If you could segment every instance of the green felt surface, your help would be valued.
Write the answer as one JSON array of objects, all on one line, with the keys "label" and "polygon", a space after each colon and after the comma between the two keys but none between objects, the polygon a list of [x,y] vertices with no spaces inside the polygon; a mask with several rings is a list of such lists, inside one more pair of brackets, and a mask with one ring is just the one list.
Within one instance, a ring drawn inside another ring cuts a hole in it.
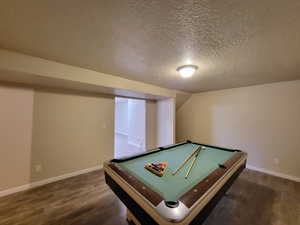
[{"label": "green felt surface", "polygon": [[[233,152],[225,151],[207,147],[200,152],[195,164],[188,178],[184,179],[192,160],[183,167],[176,175],[172,175],[172,172],[176,170],[183,162],[199,145],[188,143],[186,144],[162,151],[126,161],[117,164],[119,165],[162,196],[166,201],[173,201],[177,200],[187,191],[203,179],[214,170],[217,168],[219,163],[223,163],[231,157],[235,153]],[[163,177],[158,177],[144,168],[145,163],[152,163],[154,162],[168,162],[168,168]]]}]

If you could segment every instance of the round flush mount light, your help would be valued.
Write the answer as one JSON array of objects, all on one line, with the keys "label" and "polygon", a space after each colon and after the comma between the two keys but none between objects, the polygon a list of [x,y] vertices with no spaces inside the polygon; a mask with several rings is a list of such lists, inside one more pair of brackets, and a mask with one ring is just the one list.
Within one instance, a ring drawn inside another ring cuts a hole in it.
[{"label": "round flush mount light", "polygon": [[196,65],[185,65],[178,67],[176,70],[180,73],[181,77],[186,78],[188,78],[192,76],[198,68]]}]

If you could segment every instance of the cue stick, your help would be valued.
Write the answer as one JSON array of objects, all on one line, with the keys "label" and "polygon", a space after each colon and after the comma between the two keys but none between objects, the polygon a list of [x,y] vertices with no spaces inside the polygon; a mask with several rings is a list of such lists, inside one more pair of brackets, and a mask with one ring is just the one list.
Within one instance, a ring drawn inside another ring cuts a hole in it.
[{"label": "cue stick", "polygon": [[193,160],[193,161],[185,177],[185,179],[187,179],[194,165],[199,154],[202,149],[203,148],[199,149],[199,151],[197,151],[197,152],[194,159]]},{"label": "cue stick", "polygon": [[172,174],[173,175],[174,175],[188,162],[197,151],[199,151],[199,148],[201,148],[201,146],[198,146],[196,150],[191,153],[184,161]]}]

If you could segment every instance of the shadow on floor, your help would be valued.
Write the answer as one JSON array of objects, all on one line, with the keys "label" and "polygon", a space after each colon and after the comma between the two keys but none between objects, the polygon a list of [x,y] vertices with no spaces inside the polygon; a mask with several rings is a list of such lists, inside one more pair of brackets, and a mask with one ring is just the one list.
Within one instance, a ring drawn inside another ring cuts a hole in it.
[{"label": "shadow on floor", "polygon": [[219,224],[226,225],[240,224],[242,225],[247,224],[256,225],[254,224],[265,225],[272,224],[273,212],[272,210],[276,195],[275,191],[268,187],[250,182],[244,179],[238,179],[236,182],[228,192],[221,200],[207,219],[204,224],[207,225],[212,225]]},{"label": "shadow on floor", "polygon": [[[126,225],[126,209],[105,183],[103,171],[96,171],[50,184],[27,191],[0,198],[0,225]],[[204,225],[296,225],[300,225],[300,183],[298,183],[252,171],[246,169],[236,181],[229,190],[227,195],[223,197],[219,203],[204,223]]]}]

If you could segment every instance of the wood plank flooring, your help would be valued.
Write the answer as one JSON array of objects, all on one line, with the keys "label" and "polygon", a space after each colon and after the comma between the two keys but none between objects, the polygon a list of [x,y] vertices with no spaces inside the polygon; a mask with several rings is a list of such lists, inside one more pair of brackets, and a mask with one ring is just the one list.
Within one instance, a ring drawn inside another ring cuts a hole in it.
[{"label": "wood plank flooring", "polygon": [[[0,198],[0,225],[126,225],[126,209],[105,183],[104,176],[102,171],[97,171],[71,178],[27,191]],[[206,221],[204,225],[215,225],[219,224],[226,225],[300,225],[300,183],[294,182],[253,171],[245,170],[237,180],[229,191],[227,195],[223,198]]]}]

